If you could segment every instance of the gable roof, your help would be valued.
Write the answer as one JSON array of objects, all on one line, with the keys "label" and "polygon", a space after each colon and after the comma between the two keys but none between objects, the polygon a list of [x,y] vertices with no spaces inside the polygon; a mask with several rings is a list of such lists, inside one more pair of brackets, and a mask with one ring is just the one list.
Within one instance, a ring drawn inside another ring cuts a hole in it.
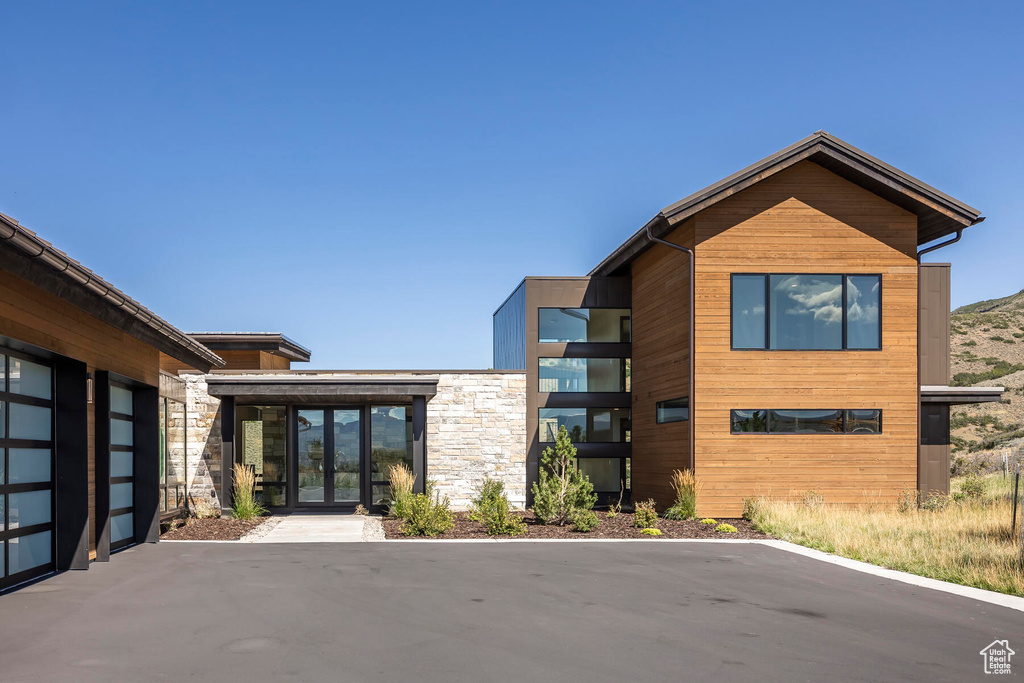
[{"label": "gable roof", "polygon": [[205,372],[216,366],[224,366],[224,361],[215,353],[173,326],[84,266],[19,224],[16,220],[0,213],[0,267],[65,300],[78,308],[177,359]]},{"label": "gable roof", "polygon": [[681,221],[727,198],[776,173],[802,161],[811,161],[848,180],[917,215],[918,219],[918,245],[925,244],[983,221],[978,210],[953,198],[824,131],[819,131],[665,208],[594,268],[588,275],[597,276],[610,275],[627,264],[652,245],[645,232],[648,224],[656,237],[663,237]]}]

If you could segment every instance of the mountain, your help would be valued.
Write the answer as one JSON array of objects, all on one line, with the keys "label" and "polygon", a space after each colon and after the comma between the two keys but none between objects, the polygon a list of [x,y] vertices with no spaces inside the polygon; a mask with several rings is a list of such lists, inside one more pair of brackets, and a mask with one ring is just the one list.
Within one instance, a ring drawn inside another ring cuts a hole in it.
[{"label": "mountain", "polygon": [[951,416],[951,428],[954,468],[962,469],[977,466],[983,469],[991,468],[1006,450],[1024,445],[1024,290],[1010,296],[982,301],[955,309],[951,316],[951,384],[955,386],[1002,386],[1006,388],[1002,402],[954,407]]}]

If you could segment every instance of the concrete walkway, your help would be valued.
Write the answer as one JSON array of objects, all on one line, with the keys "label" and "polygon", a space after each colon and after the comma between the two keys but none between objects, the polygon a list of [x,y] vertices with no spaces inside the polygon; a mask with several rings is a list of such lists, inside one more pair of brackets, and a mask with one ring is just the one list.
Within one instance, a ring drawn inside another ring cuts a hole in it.
[{"label": "concrete walkway", "polygon": [[288,514],[265,536],[253,542],[256,543],[311,543],[362,542],[363,536],[364,516],[334,512],[322,514],[304,512]]}]

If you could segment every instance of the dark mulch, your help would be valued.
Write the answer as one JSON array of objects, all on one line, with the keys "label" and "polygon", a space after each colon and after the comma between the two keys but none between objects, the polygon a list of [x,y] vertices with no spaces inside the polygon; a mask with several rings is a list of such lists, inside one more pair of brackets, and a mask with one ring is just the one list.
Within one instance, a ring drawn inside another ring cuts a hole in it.
[{"label": "dark mulch", "polygon": [[[568,526],[546,526],[539,523],[531,512],[518,513],[527,524],[527,533],[515,538],[557,538],[579,540],[606,538],[640,538],[644,539],[673,538],[734,538],[747,539],[770,538],[767,535],[753,528],[749,521],[742,519],[715,519],[719,523],[729,523],[737,528],[737,533],[715,532],[715,525],[705,525],[696,520],[679,521],[659,519],[658,526],[663,536],[655,537],[642,534],[641,530],[633,527],[633,513],[620,513],[610,518],[602,511],[595,512],[601,522],[593,531],[586,533],[575,532]],[[434,538],[445,539],[488,538],[483,526],[469,519],[467,512],[454,512],[455,524],[450,531]],[[386,539],[408,539],[401,531],[402,520],[387,517],[383,521]]]},{"label": "dark mulch", "polygon": [[265,521],[265,517],[249,520],[242,520],[231,518],[214,517],[201,519],[193,518],[187,519],[184,524],[172,530],[163,532],[160,538],[166,540],[237,540]]}]

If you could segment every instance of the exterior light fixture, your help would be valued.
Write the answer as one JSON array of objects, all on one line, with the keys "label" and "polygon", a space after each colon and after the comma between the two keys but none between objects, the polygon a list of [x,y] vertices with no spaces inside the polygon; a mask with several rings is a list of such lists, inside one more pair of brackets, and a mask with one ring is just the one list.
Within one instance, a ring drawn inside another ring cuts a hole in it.
[{"label": "exterior light fixture", "polygon": [[87,404],[92,404],[94,401],[94,382],[92,372],[87,373],[86,389],[87,399]]}]

